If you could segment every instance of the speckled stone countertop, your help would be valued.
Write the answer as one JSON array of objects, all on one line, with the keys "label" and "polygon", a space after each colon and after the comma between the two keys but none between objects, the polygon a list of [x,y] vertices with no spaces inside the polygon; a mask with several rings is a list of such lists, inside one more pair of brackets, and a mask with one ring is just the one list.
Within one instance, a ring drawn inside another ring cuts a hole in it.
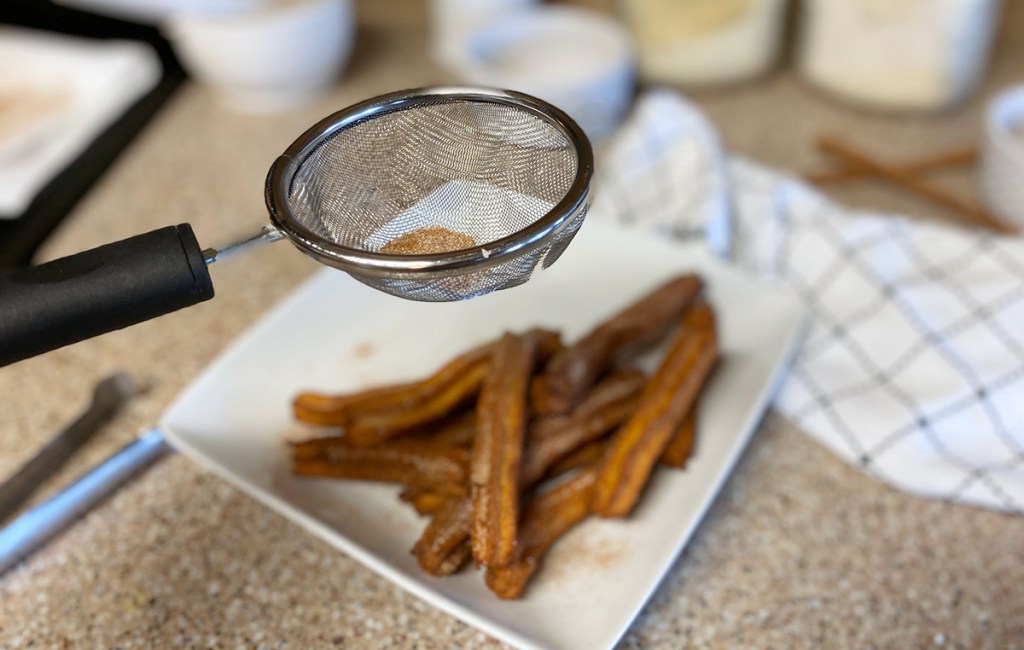
[{"label": "speckled stone countertop", "polygon": [[[1024,648],[1024,518],[917,498],[887,488],[846,465],[772,413],[768,415],[692,541],[621,643],[624,648]],[[0,648],[312,648],[500,648],[501,644],[421,602],[176,454],[160,462],[16,569],[0,578]],[[186,86],[100,181],[45,249],[44,256],[58,256],[172,223],[191,222],[203,244],[228,241],[253,231],[263,221],[262,185],[267,166],[299,132],[330,111],[377,92],[449,80],[426,57],[423,2],[360,2],[360,34],[353,62],[335,95],[297,112],[265,118],[222,111],[200,87]],[[152,386],[48,483],[38,498],[51,494],[151,425],[181,389],[255,319],[318,267],[286,245],[265,248],[213,269],[218,298],[211,302],[0,370],[0,477],[8,475],[83,407],[94,381],[118,368],[150,382]],[[977,138],[984,101],[998,88],[1024,79],[1024,1],[1010,0],[992,70],[977,97],[956,112],[937,116],[903,117],[864,113],[836,104],[783,72],[735,89],[695,93],[733,150],[776,167],[804,171],[823,162],[812,148],[814,134],[840,132],[878,155],[907,156],[968,143]],[[857,182],[835,193],[848,203],[936,218],[956,218],[872,182]],[[962,170],[943,176],[949,186],[970,194],[971,173]]]}]

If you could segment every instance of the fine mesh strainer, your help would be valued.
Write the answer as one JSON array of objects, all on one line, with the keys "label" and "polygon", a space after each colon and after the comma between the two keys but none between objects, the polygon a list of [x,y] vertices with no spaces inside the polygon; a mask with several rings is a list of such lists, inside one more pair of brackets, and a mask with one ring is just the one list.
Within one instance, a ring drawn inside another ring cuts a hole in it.
[{"label": "fine mesh strainer", "polygon": [[[272,223],[257,236],[225,248],[201,250],[188,224],[173,226],[0,277],[0,364],[5,364],[111,330],[120,328],[214,297],[207,265],[249,244],[286,238],[317,261],[344,271],[369,286],[403,298],[425,301],[457,301],[526,282],[536,269],[549,267],[566,247],[586,216],[593,157],[587,137],[568,115],[539,99],[511,91],[468,88],[430,88],[386,94],[335,113],[309,129],[273,163],[267,178],[265,195]],[[430,232],[446,234],[447,240],[420,239],[422,246],[400,255],[390,245]]]},{"label": "fine mesh strainer", "polygon": [[[309,129],[273,166],[268,177],[266,195],[273,224],[299,248],[323,263],[343,270],[372,287],[405,298],[432,301],[456,300],[514,286],[527,280],[537,266],[548,267],[572,238],[585,216],[593,157],[586,137],[568,116],[540,100],[514,92],[441,88],[382,96],[336,114]],[[413,255],[383,254],[379,248],[401,235],[427,228],[442,228],[468,236],[478,245],[458,251]]]}]

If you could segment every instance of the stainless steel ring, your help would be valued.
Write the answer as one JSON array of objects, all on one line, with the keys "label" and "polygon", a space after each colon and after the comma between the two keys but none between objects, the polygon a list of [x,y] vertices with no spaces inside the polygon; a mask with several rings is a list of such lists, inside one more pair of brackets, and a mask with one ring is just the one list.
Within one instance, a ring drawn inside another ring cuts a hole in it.
[{"label": "stainless steel ring", "polygon": [[[589,185],[593,174],[593,153],[588,139],[576,122],[561,110],[534,97],[516,91],[462,87],[430,87],[396,92],[375,97],[328,116],[302,134],[271,166],[265,185],[265,198],[271,221],[295,246],[321,263],[343,270],[370,276],[405,277],[445,276],[470,267],[484,269],[540,247],[575,219],[587,206]],[[527,110],[559,129],[576,148],[577,166],[575,177],[565,195],[549,212],[526,227],[505,237],[467,250],[423,255],[395,255],[362,250],[326,240],[301,224],[294,216],[288,205],[290,186],[296,173],[305,160],[320,144],[340,131],[379,115],[445,101],[471,101],[504,104]]]}]

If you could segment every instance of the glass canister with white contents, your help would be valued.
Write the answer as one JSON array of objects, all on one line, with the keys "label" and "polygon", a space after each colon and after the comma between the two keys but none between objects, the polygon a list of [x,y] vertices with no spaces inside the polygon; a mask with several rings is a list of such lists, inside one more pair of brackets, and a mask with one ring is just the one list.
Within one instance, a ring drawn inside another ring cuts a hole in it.
[{"label": "glass canister with white contents", "polygon": [[1000,0],[806,0],[802,3],[797,65],[803,77],[815,85],[839,97],[867,107],[901,110],[937,110],[955,105],[968,97],[984,74],[1000,9]]},{"label": "glass canister with white contents", "polygon": [[778,57],[788,0],[620,0],[621,10],[633,33],[639,58],[639,74],[645,81],[683,85],[715,85],[742,81],[760,75],[773,66]]}]

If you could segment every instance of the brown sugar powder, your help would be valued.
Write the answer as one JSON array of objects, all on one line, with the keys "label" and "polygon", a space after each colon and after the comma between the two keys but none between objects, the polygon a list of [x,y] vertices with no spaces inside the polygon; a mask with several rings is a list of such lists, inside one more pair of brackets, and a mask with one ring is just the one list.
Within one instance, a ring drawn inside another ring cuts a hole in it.
[{"label": "brown sugar powder", "polygon": [[382,246],[379,252],[388,254],[403,255],[427,254],[447,252],[465,249],[475,246],[477,242],[468,235],[437,226],[431,226],[417,229],[393,239]]}]

